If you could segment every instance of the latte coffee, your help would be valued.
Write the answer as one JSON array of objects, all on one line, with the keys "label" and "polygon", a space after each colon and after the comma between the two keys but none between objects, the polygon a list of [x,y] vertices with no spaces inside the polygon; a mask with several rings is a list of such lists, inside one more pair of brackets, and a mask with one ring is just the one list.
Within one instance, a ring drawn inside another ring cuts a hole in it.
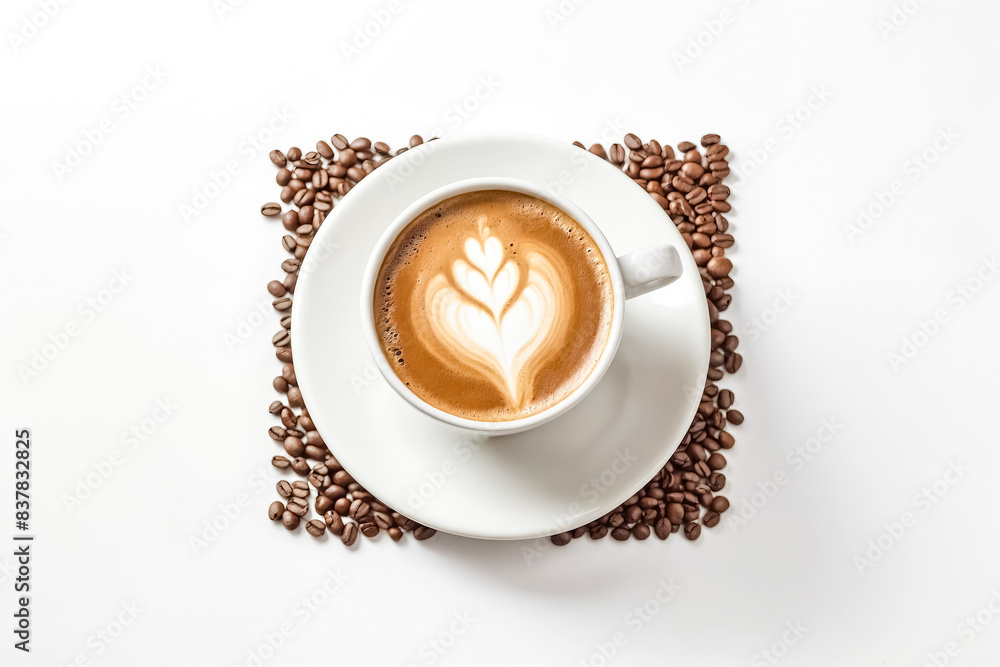
[{"label": "latte coffee", "polygon": [[505,190],[483,190],[452,196],[418,215],[393,242],[378,273],[373,300],[375,327],[385,358],[408,389],[429,404],[454,416],[485,422],[511,421],[542,412],[570,396],[587,378],[605,351],[614,314],[613,281],[598,244],[580,224],[554,205],[533,196]]}]

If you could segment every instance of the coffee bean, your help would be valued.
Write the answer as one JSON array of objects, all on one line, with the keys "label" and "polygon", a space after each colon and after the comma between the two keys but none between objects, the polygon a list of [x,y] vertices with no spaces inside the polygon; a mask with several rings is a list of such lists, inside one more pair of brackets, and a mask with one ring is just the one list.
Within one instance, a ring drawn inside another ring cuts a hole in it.
[{"label": "coffee bean", "polygon": [[403,534],[399,528],[393,527],[388,529],[388,533],[391,539],[395,542],[401,541]]},{"label": "coffee bean", "polygon": [[428,539],[436,534],[436,530],[430,528],[425,526],[419,526],[414,529],[413,533],[415,538],[419,541],[427,540]]},{"label": "coffee bean", "polygon": [[316,143],[316,150],[323,158],[327,159],[331,159],[334,155],[334,151],[327,142],[321,140]]},{"label": "coffee bean", "polygon": [[345,525],[340,515],[332,511],[326,511],[323,515],[325,523],[331,533],[339,535],[343,532]]},{"label": "coffee bean", "polygon": [[282,516],[285,511],[285,505],[279,501],[273,501],[269,507],[268,511],[268,515],[271,521],[275,521],[279,520]]},{"label": "coffee bean", "polygon": [[726,459],[722,454],[714,453],[709,456],[706,462],[709,468],[714,471],[723,469],[726,464]]},{"label": "coffee bean", "polygon": [[738,425],[743,424],[744,418],[741,412],[737,410],[733,409],[727,412],[727,418],[729,422],[734,425]]},{"label": "coffee bean", "polygon": [[297,147],[293,147],[288,150],[287,155],[287,160],[294,162],[302,158],[302,151]]},{"label": "coffee bean", "polygon": [[279,401],[273,401],[269,407],[269,413],[276,416],[280,415],[281,411],[286,407]]},{"label": "coffee bean", "polygon": [[273,217],[278,216],[281,212],[281,205],[277,203],[273,202],[265,203],[261,208],[261,212],[264,216]]},{"label": "coffee bean", "polygon": [[297,528],[300,522],[300,516],[289,510],[285,510],[281,517],[284,527],[291,531]]},{"label": "coffee bean", "polygon": [[619,526],[611,530],[611,534],[612,538],[618,541],[624,541],[628,539],[631,535],[630,531],[627,527],[623,526]]},{"label": "coffee bean", "polygon": [[671,524],[679,524],[682,522],[684,514],[684,508],[680,503],[674,502],[667,503],[666,512],[666,517]]},{"label": "coffee bean", "polygon": [[315,537],[320,537],[325,533],[326,527],[325,523],[321,520],[317,519],[313,519],[306,523],[306,531],[311,535]]},{"label": "coffee bean", "polygon": [[293,496],[288,499],[286,510],[300,517],[305,516],[309,510],[307,502],[304,499]]},{"label": "coffee bean", "polygon": [[357,520],[362,518],[368,515],[370,511],[370,505],[362,500],[357,498],[350,504],[350,517]]},{"label": "coffee bean", "polygon": [[374,523],[369,522],[365,523],[362,523],[360,528],[361,532],[365,537],[369,538],[373,538],[379,534],[380,528]]},{"label": "coffee bean", "polygon": [[292,488],[290,483],[285,480],[281,480],[277,482],[276,487],[277,493],[282,497],[286,499],[292,496]]},{"label": "coffee bean", "polygon": [[635,539],[640,540],[644,540],[648,538],[650,534],[650,529],[648,525],[644,523],[638,523],[632,527],[631,534]]},{"label": "coffee bean", "polygon": [[713,511],[709,511],[704,514],[702,519],[702,523],[707,527],[713,527],[719,523],[721,516],[718,512]]},{"label": "coffee bean", "polygon": [[318,515],[323,515],[332,509],[335,501],[332,499],[324,495],[318,495],[314,503],[314,507]]},{"label": "coffee bean", "polygon": [[734,395],[732,391],[725,389],[720,392],[718,396],[718,404],[720,408],[724,409],[728,409],[733,403],[734,399]]},{"label": "coffee bean", "polygon": [[297,457],[292,460],[291,467],[294,472],[300,475],[308,475],[310,471],[308,463],[303,457]]},{"label": "coffee bean", "polygon": [[717,438],[720,444],[724,449],[728,449],[734,446],[735,440],[733,436],[726,431],[720,431],[720,432]]},{"label": "coffee bean", "polygon": [[281,330],[275,334],[272,338],[272,342],[274,346],[281,347],[286,346],[290,344],[290,336],[287,330]]},{"label": "coffee bean", "polygon": [[270,151],[269,156],[270,160],[277,166],[284,167],[287,161],[286,157],[282,151],[276,149]]},{"label": "coffee bean", "polygon": [[742,356],[738,353],[733,353],[725,360],[725,370],[730,373],[736,373],[742,365]]},{"label": "coffee bean", "polygon": [[288,468],[291,464],[290,460],[283,456],[280,455],[272,457],[272,466],[279,469],[283,469]]},{"label": "coffee bean", "polygon": [[347,148],[349,144],[346,138],[341,134],[336,134],[331,137],[330,143],[338,150],[343,150]]},{"label": "coffee bean", "polygon": [[[371,142],[368,138],[360,137],[351,142],[350,148],[356,151],[361,151],[369,149],[371,146]],[[413,140],[411,138],[411,145]]]},{"label": "coffee bean", "polygon": [[693,540],[697,539],[700,535],[701,528],[699,524],[693,523],[687,523],[684,527],[684,531],[685,537],[689,540]]},{"label": "coffee bean", "polygon": [[300,390],[296,387],[290,387],[287,392],[288,401],[290,406],[295,407],[303,407],[304,405],[301,395]]},{"label": "coffee bean", "polygon": [[720,136],[717,134],[705,134],[701,139],[701,145],[704,147],[708,147],[712,145],[717,144],[720,140]]},{"label": "coffee bean", "polygon": [[725,496],[716,496],[713,500],[710,506],[711,510],[720,513],[722,513],[729,509],[730,504],[728,500]]},{"label": "coffee bean", "polygon": [[612,164],[619,165],[623,164],[625,160],[625,152],[623,147],[619,144],[615,143],[610,147],[609,158]]},{"label": "coffee bean", "polygon": [[707,268],[710,275],[714,278],[722,278],[729,275],[733,267],[732,263],[728,258],[722,257],[714,257],[707,263]]},{"label": "coffee bean", "polygon": [[351,546],[356,542],[358,534],[358,527],[356,523],[351,522],[349,523],[345,523],[344,527],[341,533],[341,541],[347,546]]},{"label": "coffee bean", "polygon": [[286,438],[283,443],[284,448],[288,455],[294,458],[296,457],[300,457],[304,454],[305,448],[304,444],[300,438],[291,436]]},{"label": "coffee bean", "polygon": [[289,273],[286,277],[283,283],[289,292],[294,293],[295,286],[297,281],[297,273]]}]

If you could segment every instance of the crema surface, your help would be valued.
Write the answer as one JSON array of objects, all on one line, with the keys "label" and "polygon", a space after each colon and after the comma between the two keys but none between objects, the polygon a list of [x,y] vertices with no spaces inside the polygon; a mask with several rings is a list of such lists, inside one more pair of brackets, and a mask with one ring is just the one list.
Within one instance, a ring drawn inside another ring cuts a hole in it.
[{"label": "crema surface", "polygon": [[456,416],[482,421],[509,421],[540,412],[562,401],[587,378],[604,351],[613,315],[613,291],[608,269],[595,241],[576,221],[554,206],[528,195],[498,189],[457,195],[420,214],[393,243],[380,270],[374,297],[375,323],[386,359],[409,389],[426,402]]}]

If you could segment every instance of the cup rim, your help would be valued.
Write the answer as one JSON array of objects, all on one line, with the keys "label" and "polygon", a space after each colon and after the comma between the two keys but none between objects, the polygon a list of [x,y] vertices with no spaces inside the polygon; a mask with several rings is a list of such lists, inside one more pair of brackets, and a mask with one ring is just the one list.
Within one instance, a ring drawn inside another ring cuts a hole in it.
[{"label": "cup rim", "polygon": [[[604,234],[588,215],[572,201],[537,184],[521,179],[505,177],[477,177],[454,182],[431,191],[408,206],[387,227],[372,250],[365,268],[361,289],[361,311],[364,336],[374,363],[390,386],[414,408],[443,423],[491,435],[512,434],[530,429],[557,418],[573,407],[589,393],[609,368],[622,338],[625,292],[621,271],[614,252]],[[420,398],[402,382],[385,358],[374,324],[374,292],[377,275],[393,242],[417,216],[438,203],[453,196],[482,190],[506,190],[534,196],[562,210],[585,229],[598,246],[611,277],[613,303],[612,320],[607,341],[598,360],[585,380],[572,392],[556,404],[538,413],[512,420],[492,422],[475,420],[457,416],[434,406]]]}]

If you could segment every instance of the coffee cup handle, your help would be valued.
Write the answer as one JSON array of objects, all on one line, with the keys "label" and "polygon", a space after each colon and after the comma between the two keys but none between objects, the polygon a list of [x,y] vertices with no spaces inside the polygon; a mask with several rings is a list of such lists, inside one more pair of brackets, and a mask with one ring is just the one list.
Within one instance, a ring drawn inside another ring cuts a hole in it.
[{"label": "coffee cup handle", "polygon": [[623,279],[626,299],[630,299],[671,284],[682,275],[683,267],[677,249],[671,245],[663,245],[626,254],[617,258]]}]

